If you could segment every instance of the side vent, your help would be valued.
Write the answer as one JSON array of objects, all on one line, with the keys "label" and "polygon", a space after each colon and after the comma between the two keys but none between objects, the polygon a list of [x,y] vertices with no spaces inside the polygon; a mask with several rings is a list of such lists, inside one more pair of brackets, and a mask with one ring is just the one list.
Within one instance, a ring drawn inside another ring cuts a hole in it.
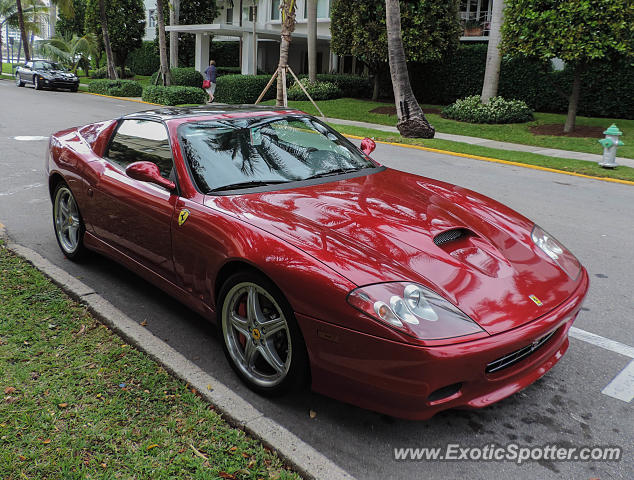
[{"label": "side vent", "polygon": [[456,228],[442,232],[434,237],[433,241],[437,246],[441,246],[451,242],[453,242],[468,236],[472,233],[470,231],[463,228]]}]

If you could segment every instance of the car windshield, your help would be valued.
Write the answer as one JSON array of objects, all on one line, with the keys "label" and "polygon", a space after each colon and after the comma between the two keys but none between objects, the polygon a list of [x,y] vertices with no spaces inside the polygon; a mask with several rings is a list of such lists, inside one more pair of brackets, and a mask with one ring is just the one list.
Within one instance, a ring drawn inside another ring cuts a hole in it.
[{"label": "car windshield", "polygon": [[59,65],[59,64],[47,61],[35,61],[34,64],[34,69],[47,70],[64,70],[64,68]]},{"label": "car windshield", "polygon": [[230,120],[215,120],[187,123],[179,126],[179,137],[182,151],[199,190],[204,193],[284,183],[322,177],[376,167],[374,163],[363,155],[346,139],[315,119],[299,115],[261,119],[257,118]]}]

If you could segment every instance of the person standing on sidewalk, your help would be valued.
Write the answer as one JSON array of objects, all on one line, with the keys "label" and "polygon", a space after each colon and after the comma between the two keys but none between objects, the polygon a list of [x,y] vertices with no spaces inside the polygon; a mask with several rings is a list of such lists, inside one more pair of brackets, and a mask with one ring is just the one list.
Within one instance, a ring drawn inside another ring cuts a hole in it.
[{"label": "person standing on sidewalk", "polygon": [[216,76],[217,78],[216,65],[215,60],[210,60],[209,65],[205,71],[206,80],[209,82],[209,87],[205,88],[209,96],[209,103],[213,103],[216,86]]}]

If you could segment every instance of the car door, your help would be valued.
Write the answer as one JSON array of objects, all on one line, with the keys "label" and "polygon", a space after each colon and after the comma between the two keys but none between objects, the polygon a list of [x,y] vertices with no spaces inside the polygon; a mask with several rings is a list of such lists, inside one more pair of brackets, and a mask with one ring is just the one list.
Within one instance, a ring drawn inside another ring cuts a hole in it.
[{"label": "car door", "polygon": [[132,163],[139,161],[147,161],[155,163],[166,178],[175,179],[171,149],[166,128],[161,122],[143,119],[126,119],[120,123],[110,143],[99,168],[100,172],[91,186],[92,222],[94,233],[100,239],[168,280],[173,281],[174,272],[171,248],[171,224],[178,195],[154,184],[133,179],[126,175],[125,168]]},{"label": "car door", "polygon": [[19,70],[21,80],[24,81],[32,82],[32,70],[33,62],[26,62]]}]

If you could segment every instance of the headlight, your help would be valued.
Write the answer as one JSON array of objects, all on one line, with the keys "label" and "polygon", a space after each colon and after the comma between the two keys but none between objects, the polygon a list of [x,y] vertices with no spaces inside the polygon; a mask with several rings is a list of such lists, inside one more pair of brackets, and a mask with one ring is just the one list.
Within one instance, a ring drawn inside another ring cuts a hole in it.
[{"label": "headlight", "polygon": [[537,225],[534,225],[531,235],[533,242],[551,259],[572,279],[576,279],[580,271],[581,267],[579,262],[573,254],[564,246],[552,236]]},{"label": "headlight", "polygon": [[352,306],[364,313],[405,333],[423,340],[429,340],[451,338],[482,332],[482,328],[453,304],[434,292],[418,284],[410,282],[393,282],[370,285],[358,288],[350,292],[347,299]]}]

